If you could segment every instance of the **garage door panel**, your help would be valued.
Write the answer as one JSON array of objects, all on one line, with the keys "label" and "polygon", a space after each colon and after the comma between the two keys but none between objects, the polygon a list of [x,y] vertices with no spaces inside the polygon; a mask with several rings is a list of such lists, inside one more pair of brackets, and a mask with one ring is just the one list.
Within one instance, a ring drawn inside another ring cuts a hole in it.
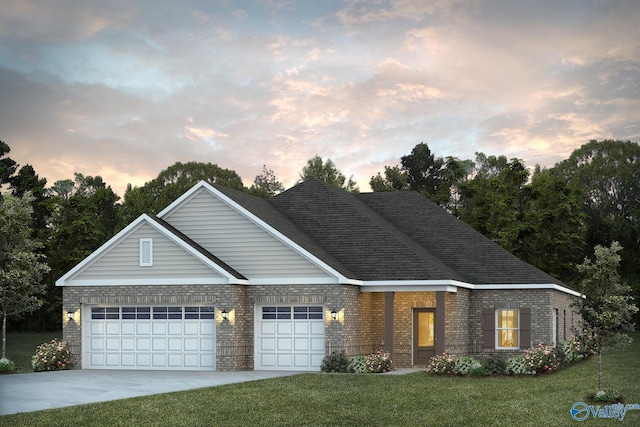
[{"label": "garage door panel", "polygon": [[131,322],[123,322],[121,325],[121,334],[124,335],[135,335],[136,331],[135,323]]},{"label": "garage door panel", "polygon": [[260,331],[261,335],[275,335],[276,333],[276,326],[275,322],[263,321],[260,326]]},{"label": "garage door panel", "polygon": [[306,354],[296,354],[294,357],[294,367],[297,368],[304,368],[309,366],[309,363],[310,355]]},{"label": "garage door panel", "polygon": [[90,346],[91,350],[103,350],[104,348],[104,339],[102,338],[94,338],[92,339],[91,340],[91,344]]},{"label": "garage door panel", "polygon": [[260,341],[260,348],[264,351],[275,351],[276,347],[276,339],[272,338],[262,338]]},{"label": "garage door panel", "polygon": [[100,307],[94,311],[92,307],[86,308],[92,312],[83,317],[84,342],[87,346],[82,350],[87,354],[83,359],[87,364],[85,368],[118,369],[166,369],[215,370],[215,323],[213,307],[182,307],[176,306],[158,307],[157,313],[155,307],[129,307]]},{"label": "garage door panel", "polygon": [[106,341],[106,350],[120,350],[120,338],[107,338]]},{"label": "garage door panel", "polygon": [[200,345],[200,350],[206,352],[212,352],[215,350],[215,346],[214,339],[202,338],[200,340],[201,347]]},{"label": "garage door panel", "polygon": [[309,333],[309,323],[307,322],[296,322],[294,327],[294,331],[295,335],[308,335]]},{"label": "garage door panel", "polygon": [[154,338],[153,341],[153,345],[152,350],[155,351],[166,351],[167,349],[167,342],[165,338]]},{"label": "garage door panel", "polygon": [[132,368],[135,367],[135,354],[131,353],[126,353],[128,354],[123,354],[121,360],[121,365],[124,367],[128,367]]},{"label": "garage door panel", "polygon": [[[195,323],[186,323],[184,329],[184,335],[198,335],[198,325]],[[206,332],[212,335],[213,333],[213,324],[209,325],[211,326],[210,332]]]},{"label": "garage door panel", "polygon": [[311,350],[315,352],[324,352],[325,348],[325,342],[324,338],[313,338],[310,340],[311,344]]},{"label": "garage door panel", "polygon": [[293,326],[291,322],[280,322],[278,323],[277,324],[277,334],[279,335],[283,335],[283,334],[287,335],[291,335],[293,332]]},{"label": "garage door panel", "polygon": [[292,340],[293,342],[292,338],[286,337],[282,337],[284,338],[278,338],[277,343],[277,350],[280,351],[289,351],[293,349]]},{"label": "garage door panel", "polygon": [[121,350],[127,351],[131,351],[135,350],[135,339],[133,338],[123,338],[121,341]]},{"label": "garage door panel", "polygon": [[319,371],[325,352],[325,335],[324,308],[320,306],[258,306],[256,310],[256,340],[255,369],[278,370],[290,370]]},{"label": "garage door panel", "polygon": [[120,335],[120,324],[118,323],[106,323],[106,329],[105,334],[108,335]]},{"label": "garage door panel", "polygon": [[306,351],[310,350],[309,339],[307,338],[296,338],[294,341],[294,350],[297,351]]},{"label": "garage door panel", "polygon": [[104,323],[91,323],[90,331],[92,335],[103,335],[104,333]]}]

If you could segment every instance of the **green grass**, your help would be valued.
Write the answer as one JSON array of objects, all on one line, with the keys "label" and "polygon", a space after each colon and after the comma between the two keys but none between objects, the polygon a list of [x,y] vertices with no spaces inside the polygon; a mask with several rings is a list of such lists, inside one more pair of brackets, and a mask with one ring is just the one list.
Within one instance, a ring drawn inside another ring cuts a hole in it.
[{"label": "green grass", "polygon": [[33,372],[31,365],[31,358],[35,354],[37,346],[45,342],[50,341],[54,338],[62,338],[62,331],[57,332],[39,333],[7,333],[6,354],[7,358],[13,361],[16,365],[16,370],[12,373],[26,373]]},{"label": "green grass", "polygon": [[[209,425],[242,426],[258,425],[279,426],[309,425],[372,426],[467,426],[516,425],[521,426],[564,425],[640,425],[640,411],[627,411],[624,421],[589,418],[581,423],[570,417],[570,407],[577,401],[582,401],[597,389],[596,357],[553,374],[521,377],[484,377],[478,378],[430,376],[422,372],[401,376],[357,374],[309,374],[203,389],[0,417],[0,426],[36,425],[40,426],[97,425],[182,425],[186,426]],[[625,403],[640,403],[640,334],[635,333],[635,342],[624,349],[608,351],[603,358],[605,387],[618,389],[622,394]]]}]

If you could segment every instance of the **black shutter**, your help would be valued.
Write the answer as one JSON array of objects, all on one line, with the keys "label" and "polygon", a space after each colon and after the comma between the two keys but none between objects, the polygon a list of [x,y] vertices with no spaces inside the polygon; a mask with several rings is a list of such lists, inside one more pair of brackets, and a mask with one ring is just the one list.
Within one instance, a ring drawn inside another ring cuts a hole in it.
[{"label": "black shutter", "polygon": [[483,349],[495,349],[495,311],[492,307],[491,309],[483,309]]},{"label": "black shutter", "polygon": [[528,349],[531,345],[531,309],[527,307],[528,308],[520,308],[520,349]]}]

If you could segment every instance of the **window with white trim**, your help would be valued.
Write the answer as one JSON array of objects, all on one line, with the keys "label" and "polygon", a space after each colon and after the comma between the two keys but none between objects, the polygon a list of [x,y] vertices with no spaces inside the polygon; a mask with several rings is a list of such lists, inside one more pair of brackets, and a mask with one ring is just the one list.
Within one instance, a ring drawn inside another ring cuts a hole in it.
[{"label": "window with white trim", "polygon": [[496,349],[508,349],[519,348],[519,310],[515,309],[497,309],[495,313],[496,319],[495,326],[496,324]]},{"label": "window with white trim", "polygon": [[140,252],[139,264],[141,267],[146,266],[153,266],[153,238],[140,238]]}]

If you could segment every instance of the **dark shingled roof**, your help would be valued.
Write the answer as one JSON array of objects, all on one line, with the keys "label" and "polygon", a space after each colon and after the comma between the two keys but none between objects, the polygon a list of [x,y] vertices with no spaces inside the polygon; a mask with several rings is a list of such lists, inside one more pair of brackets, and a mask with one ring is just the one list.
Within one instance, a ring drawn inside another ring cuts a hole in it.
[{"label": "dark shingled roof", "polygon": [[553,283],[566,286],[558,280],[516,257],[419,194],[414,192],[367,193],[352,194],[318,180],[311,179],[299,184],[269,200],[262,199],[216,185],[218,190],[348,278],[367,281],[382,280],[456,280],[473,284],[530,284]]}]

